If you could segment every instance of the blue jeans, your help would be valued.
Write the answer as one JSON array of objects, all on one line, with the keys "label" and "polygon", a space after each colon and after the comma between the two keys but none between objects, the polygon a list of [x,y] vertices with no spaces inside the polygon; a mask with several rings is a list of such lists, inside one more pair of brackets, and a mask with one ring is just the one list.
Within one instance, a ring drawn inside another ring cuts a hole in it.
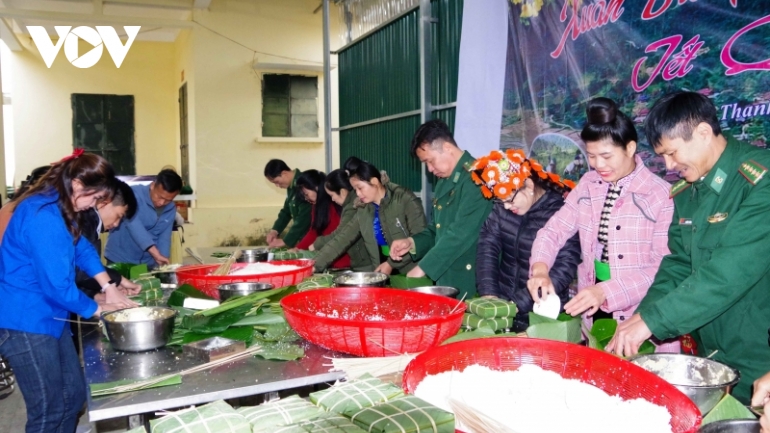
[{"label": "blue jeans", "polygon": [[77,427],[78,415],[86,400],[86,390],[84,377],[69,329],[65,327],[63,334],[58,338],[45,335],[0,328],[0,352],[8,361],[14,373],[19,388],[24,398],[27,414],[26,433],[41,433],[45,432],[66,433],[73,433]]}]

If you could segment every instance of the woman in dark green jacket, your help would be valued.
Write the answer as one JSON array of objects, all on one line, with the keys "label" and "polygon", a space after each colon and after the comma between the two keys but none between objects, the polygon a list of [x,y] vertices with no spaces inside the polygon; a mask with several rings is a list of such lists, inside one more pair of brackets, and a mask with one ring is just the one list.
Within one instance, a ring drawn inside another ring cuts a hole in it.
[{"label": "woman in dark green jacket", "polygon": [[[419,199],[410,190],[389,182],[387,176],[371,164],[357,159],[346,165],[350,183],[358,197],[354,200],[355,214],[346,222],[341,222],[338,228],[318,251],[315,260],[315,270],[320,271],[326,268],[338,257],[347,251],[352,262],[359,266],[356,270],[381,272],[389,274],[395,269],[404,274],[417,264],[408,256],[398,263],[389,259],[389,245],[395,240],[407,238],[422,231],[426,225],[426,218]],[[348,249],[359,241],[363,241],[364,251],[358,252]]]},{"label": "woman in dark green jacket", "polygon": [[[330,241],[337,232],[355,218],[357,209],[354,205],[357,196],[352,192],[352,188],[347,173],[342,169],[338,169],[330,172],[326,177],[324,188],[329,195],[336,204],[342,207],[340,221],[337,229],[329,235],[317,237],[309,250],[319,251]],[[350,266],[353,271],[363,271],[370,270],[369,265],[368,254],[363,239],[359,238],[353,244],[347,251],[350,261]]]}]

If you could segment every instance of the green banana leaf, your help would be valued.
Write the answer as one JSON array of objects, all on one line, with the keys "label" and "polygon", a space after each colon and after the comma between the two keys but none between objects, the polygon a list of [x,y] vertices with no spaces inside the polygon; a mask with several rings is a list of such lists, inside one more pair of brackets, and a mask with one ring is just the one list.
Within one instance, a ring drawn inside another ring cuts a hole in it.
[{"label": "green banana leaf", "polygon": [[246,313],[250,311],[252,307],[250,304],[245,304],[211,316],[200,316],[195,314],[184,317],[181,326],[193,332],[211,334],[221,332],[228,328],[232,325],[245,317]]},{"label": "green banana leaf", "polygon": [[726,394],[709,413],[704,416],[702,423],[702,425],[717,421],[736,419],[756,419],[756,416],[745,406],[731,395]]},{"label": "green banana leaf", "polygon": [[[617,321],[614,319],[597,319],[594,323],[590,331],[587,336],[588,346],[589,347],[603,351],[614,335],[617,328]],[[654,353],[656,347],[648,340],[643,342],[639,349],[639,354],[647,354]]]},{"label": "green banana leaf", "polygon": [[[123,380],[104,383],[95,383],[89,385],[91,394],[93,397],[116,394],[120,392],[110,391],[114,387],[133,384],[134,383],[148,380],[146,379],[139,379],[137,380],[129,379],[127,380]],[[156,384],[150,385],[142,389],[146,389],[155,388],[173,385],[177,385],[182,383],[182,375],[176,375]]]},{"label": "green banana leaf", "polygon": [[241,297],[232,298],[218,306],[210,309],[199,311],[195,316],[212,316],[244,305],[248,305],[250,309],[253,304],[262,299],[268,299],[268,302],[276,302],[286,295],[296,290],[296,286],[287,286],[287,287],[257,292]]},{"label": "green banana leaf", "polygon": [[148,273],[148,268],[146,264],[141,264],[139,265],[135,265],[130,268],[129,273],[129,279],[134,280],[139,278],[144,274]]},{"label": "green banana leaf", "polygon": [[135,266],[133,264],[125,263],[113,263],[106,266],[109,268],[118,271],[121,275],[122,277],[126,278],[130,278],[130,273],[131,267]]},{"label": "green banana leaf", "polygon": [[262,313],[250,316],[247,316],[235,323],[231,325],[231,327],[248,326],[265,326],[275,324],[281,324],[286,323],[285,318],[279,314],[275,314],[268,312],[262,312]]},{"label": "green banana leaf", "polygon": [[616,331],[617,327],[617,321],[613,319],[598,319],[593,322],[593,325],[590,331],[590,334],[600,341],[607,340],[607,341],[613,337]]},{"label": "green banana leaf", "polygon": [[278,324],[267,325],[263,334],[256,333],[255,339],[265,342],[292,342],[300,339],[299,335],[286,323]]},{"label": "green banana leaf", "polygon": [[170,294],[167,303],[170,307],[183,307],[185,299],[189,297],[193,298],[202,299],[213,300],[214,298],[208,296],[196,289],[192,285],[184,284],[180,286]]},{"label": "green banana leaf", "polygon": [[248,345],[252,344],[254,333],[253,329],[249,327],[236,327],[234,328],[229,328],[221,332],[213,334],[209,333],[188,332],[184,334],[182,344],[186,344],[217,336],[234,340],[243,341]]},{"label": "green banana leaf", "polygon": [[260,342],[261,348],[256,354],[265,359],[274,360],[280,360],[287,361],[299,359],[304,356],[304,349],[301,347],[295,344],[283,342]]},{"label": "green banana leaf", "polygon": [[[478,328],[478,329],[471,331],[462,332],[455,335],[442,342],[441,345],[448,344],[456,342],[463,341],[480,338],[484,338],[488,337],[495,336],[495,331],[490,328]],[[508,335],[502,334],[506,336]]]},{"label": "green banana leaf", "polygon": [[573,317],[562,312],[556,319],[552,319],[530,312],[529,315],[530,326],[526,330],[527,336],[533,338],[538,338],[576,343],[582,340],[581,317]]}]

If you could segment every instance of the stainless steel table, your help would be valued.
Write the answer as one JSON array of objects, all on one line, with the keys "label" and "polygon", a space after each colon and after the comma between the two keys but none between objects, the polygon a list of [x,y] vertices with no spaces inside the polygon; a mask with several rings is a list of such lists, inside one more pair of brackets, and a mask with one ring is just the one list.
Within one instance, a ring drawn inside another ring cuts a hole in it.
[{"label": "stainless steel table", "polygon": [[[127,393],[93,398],[89,397],[88,406],[89,420],[93,422],[113,418],[122,417],[220,400],[249,396],[338,380],[344,376],[342,372],[329,372],[329,367],[323,365],[331,362],[325,357],[343,357],[350,356],[328,350],[304,341],[305,357],[296,361],[270,361],[255,357],[235,362],[183,378],[182,384]],[[142,379],[183,370],[202,363],[185,357],[181,352],[169,347],[142,353],[115,352],[107,341],[102,341],[101,332],[94,326],[83,335],[83,353],[87,383],[99,383],[127,379]]]}]

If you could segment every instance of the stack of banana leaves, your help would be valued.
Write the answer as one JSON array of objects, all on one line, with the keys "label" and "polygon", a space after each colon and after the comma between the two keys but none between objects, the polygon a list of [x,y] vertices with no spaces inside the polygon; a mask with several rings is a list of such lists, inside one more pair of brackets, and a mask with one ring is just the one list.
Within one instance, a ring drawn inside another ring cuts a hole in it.
[{"label": "stack of banana leaves", "polygon": [[263,348],[257,354],[267,359],[292,360],[304,357],[304,350],[298,344],[299,336],[291,329],[286,321],[279,303],[281,298],[296,291],[296,287],[292,286],[253,293],[247,296],[230,298],[216,307],[205,310],[193,310],[182,307],[185,298],[190,297],[210,299],[190,285],[185,284],[181,286],[170,295],[168,305],[178,311],[173,336],[168,345],[173,347],[217,336],[246,342],[247,347],[257,343]]}]

